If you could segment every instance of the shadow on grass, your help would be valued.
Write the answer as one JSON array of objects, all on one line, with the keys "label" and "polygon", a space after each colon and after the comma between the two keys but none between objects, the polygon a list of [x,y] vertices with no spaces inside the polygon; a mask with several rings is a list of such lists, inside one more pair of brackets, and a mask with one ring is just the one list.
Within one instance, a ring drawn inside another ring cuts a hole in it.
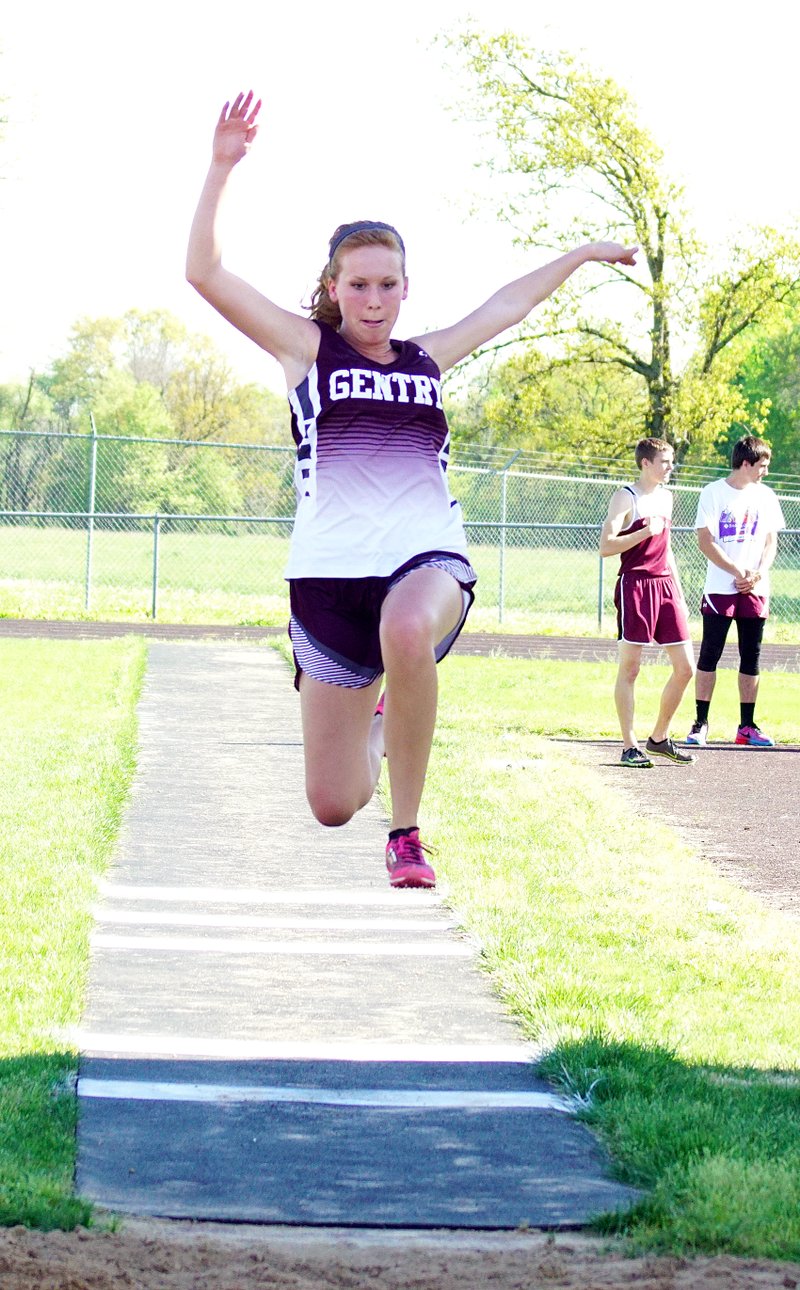
[{"label": "shadow on grass", "polygon": [[73,1228],[90,1222],[92,1206],[73,1194],[77,1110],[75,1092],[77,1060],[74,1054],[58,1052],[0,1059],[0,1226],[20,1224],[45,1230]]},{"label": "shadow on grass", "polygon": [[540,1073],[576,1099],[579,1117],[598,1134],[614,1161],[614,1174],[620,1181],[647,1191],[647,1196],[628,1211],[602,1217],[593,1225],[600,1231],[628,1235],[640,1249],[790,1259],[800,1259],[800,1069],[788,1071],[687,1064],[665,1049],[593,1038],[561,1045],[540,1064]]}]

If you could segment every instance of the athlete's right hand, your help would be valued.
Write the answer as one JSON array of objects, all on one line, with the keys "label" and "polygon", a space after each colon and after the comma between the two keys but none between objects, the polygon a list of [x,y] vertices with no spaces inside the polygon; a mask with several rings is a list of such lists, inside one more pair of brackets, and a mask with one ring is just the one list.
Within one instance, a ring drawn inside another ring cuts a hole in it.
[{"label": "athlete's right hand", "polygon": [[664,530],[665,526],[665,521],[663,516],[659,515],[650,515],[647,526],[649,535],[653,536],[661,534]]},{"label": "athlete's right hand", "polygon": [[253,91],[248,91],[246,95],[240,92],[232,103],[226,102],[222,109],[215,129],[212,154],[214,162],[234,166],[245,156],[256,136],[258,128],[255,122],[262,103],[260,99],[253,103]]}]

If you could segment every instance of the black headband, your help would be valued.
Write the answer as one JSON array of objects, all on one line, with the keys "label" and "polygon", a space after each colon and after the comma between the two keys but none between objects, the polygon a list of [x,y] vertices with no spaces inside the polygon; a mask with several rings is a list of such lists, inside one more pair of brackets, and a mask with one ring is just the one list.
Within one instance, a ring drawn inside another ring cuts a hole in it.
[{"label": "black headband", "polygon": [[352,234],[369,231],[388,231],[396,238],[405,257],[405,247],[402,238],[397,230],[391,225],[385,222],[364,220],[343,226],[341,231],[337,232],[331,240],[329,248],[329,263],[331,262],[336,251],[341,243]]}]

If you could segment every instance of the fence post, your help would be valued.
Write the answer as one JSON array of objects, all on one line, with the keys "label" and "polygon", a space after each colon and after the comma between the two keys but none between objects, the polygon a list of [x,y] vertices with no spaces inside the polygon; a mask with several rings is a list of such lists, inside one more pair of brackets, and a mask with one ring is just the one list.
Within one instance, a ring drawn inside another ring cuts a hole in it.
[{"label": "fence post", "polygon": [[511,466],[520,455],[521,450],[517,450],[501,470],[502,474],[501,489],[501,523],[499,553],[498,617],[498,623],[502,625],[504,610],[505,588],[505,556],[507,513],[507,482],[508,472]]},{"label": "fence post", "polygon": [[160,523],[160,517],[157,512],[153,517],[153,557],[152,580],[152,619],[155,620],[157,616],[158,582],[159,543]]},{"label": "fence post", "polygon": [[90,422],[91,426],[89,492],[87,506],[87,540],[85,570],[85,583],[84,606],[86,611],[90,609],[92,571],[93,543],[97,463],[97,432],[93,413],[90,412]]},{"label": "fence post", "polygon": [[597,610],[598,622],[598,629],[602,632],[603,622],[604,579],[604,559],[601,555],[599,559],[598,594]]}]

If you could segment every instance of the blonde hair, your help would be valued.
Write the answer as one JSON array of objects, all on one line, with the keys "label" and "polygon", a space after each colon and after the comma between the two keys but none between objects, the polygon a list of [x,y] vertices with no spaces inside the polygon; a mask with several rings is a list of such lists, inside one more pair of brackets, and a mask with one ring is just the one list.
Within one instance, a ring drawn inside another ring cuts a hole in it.
[{"label": "blonde hair", "polygon": [[328,284],[337,278],[341,268],[341,258],[345,252],[364,246],[382,246],[400,254],[402,266],[401,272],[405,277],[405,247],[399,233],[392,226],[372,221],[360,221],[352,224],[339,225],[330,239],[329,260],[319,276],[317,285],[313,291],[309,308],[311,318],[328,324],[337,331],[341,325],[342,317],[338,304],[331,300],[328,290]]}]

